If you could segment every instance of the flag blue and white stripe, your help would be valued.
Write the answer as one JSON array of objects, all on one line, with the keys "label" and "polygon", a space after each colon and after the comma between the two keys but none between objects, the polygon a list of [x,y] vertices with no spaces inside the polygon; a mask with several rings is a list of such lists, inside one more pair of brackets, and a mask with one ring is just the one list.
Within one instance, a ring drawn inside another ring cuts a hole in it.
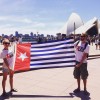
[{"label": "flag blue and white stripe", "polygon": [[37,44],[31,43],[31,47],[30,54],[31,58],[30,59],[30,69],[35,68],[49,68],[64,67],[73,67],[75,64],[75,57],[74,46],[74,42],[73,38],[66,38],[68,39],[64,40],[52,42]]}]

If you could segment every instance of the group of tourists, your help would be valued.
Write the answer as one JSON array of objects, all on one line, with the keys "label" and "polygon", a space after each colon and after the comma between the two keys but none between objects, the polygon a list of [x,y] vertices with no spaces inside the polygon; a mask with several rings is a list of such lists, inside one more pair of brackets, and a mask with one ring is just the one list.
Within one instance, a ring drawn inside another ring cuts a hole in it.
[{"label": "group of tourists", "polygon": [[[84,94],[88,95],[86,94],[88,94],[87,87],[88,69],[87,71],[87,57],[89,52],[89,48],[90,48],[89,44],[87,40],[87,35],[84,33],[82,33],[79,40],[78,40],[74,43],[75,53],[76,60],[76,64],[74,68],[73,74],[75,79],[77,79],[77,83],[78,87],[73,91],[76,93],[77,93],[81,91],[80,82],[81,78],[83,80],[84,88]],[[13,66],[14,61],[13,60],[14,55],[12,51],[9,48],[10,43],[9,39],[5,38],[6,39],[3,39],[2,43],[4,47],[1,53],[0,54],[0,58],[4,59],[3,60],[3,64],[2,69],[3,74],[2,85],[3,91],[2,95],[4,96],[6,95],[6,91],[5,86],[6,88],[6,82],[8,73],[9,73],[10,83],[10,92],[17,92],[17,90],[13,88],[13,77],[14,73]],[[63,39],[67,38],[65,37],[67,36],[63,36]],[[59,37],[59,41],[60,39],[62,37]]]}]

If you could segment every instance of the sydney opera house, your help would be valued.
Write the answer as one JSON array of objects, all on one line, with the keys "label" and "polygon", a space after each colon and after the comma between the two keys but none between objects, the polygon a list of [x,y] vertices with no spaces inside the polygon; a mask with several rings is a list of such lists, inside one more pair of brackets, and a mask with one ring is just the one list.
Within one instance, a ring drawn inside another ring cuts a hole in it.
[{"label": "sydney opera house", "polygon": [[84,32],[91,36],[98,35],[100,32],[100,24],[99,20],[95,17],[87,22],[86,23],[84,22],[83,21],[79,15],[75,13],[72,13],[69,18],[67,22],[61,29],[59,32],[60,33],[69,35],[72,34],[80,34]]}]

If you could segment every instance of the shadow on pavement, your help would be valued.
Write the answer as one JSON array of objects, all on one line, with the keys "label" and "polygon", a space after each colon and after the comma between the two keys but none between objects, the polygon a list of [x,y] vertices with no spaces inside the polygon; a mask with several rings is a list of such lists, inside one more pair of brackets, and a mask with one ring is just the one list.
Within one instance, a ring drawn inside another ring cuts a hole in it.
[{"label": "shadow on pavement", "polygon": [[91,100],[90,96],[90,92],[88,95],[85,95],[83,91],[78,92],[80,93],[68,93],[72,96],[75,97],[75,96],[81,99],[82,100]]},{"label": "shadow on pavement", "polygon": [[7,94],[5,96],[1,95],[0,96],[0,100],[2,100],[9,99],[12,95],[12,93],[11,92],[7,92]]},{"label": "shadow on pavement", "polygon": [[59,96],[47,95],[12,95],[11,98],[72,98],[74,97],[70,95],[68,96]]},{"label": "shadow on pavement", "polygon": [[0,96],[0,100],[3,100],[11,98],[73,98],[74,96],[73,95],[65,96],[59,96],[47,95],[27,95],[15,94],[8,94],[8,96],[4,97],[5,96]]},{"label": "shadow on pavement", "polygon": [[14,94],[8,93],[7,96],[0,96],[0,100],[3,100],[13,98],[22,98],[20,99],[25,98],[63,98],[61,99],[66,98],[72,98],[77,97],[81,99],[82,100],[90,100],[91,98],[90,99],[90,94],[88,95],[84,95],[83,91],[79,92],[81,93],[69,93],[69,96],[61,96],[47,95],[28,95]]},{"label": "shadow on pavement", "polygon": [[88,58],[88,60],[97,59],[99,59],[100,57],[100,56],[98,57],[94,57]]}]

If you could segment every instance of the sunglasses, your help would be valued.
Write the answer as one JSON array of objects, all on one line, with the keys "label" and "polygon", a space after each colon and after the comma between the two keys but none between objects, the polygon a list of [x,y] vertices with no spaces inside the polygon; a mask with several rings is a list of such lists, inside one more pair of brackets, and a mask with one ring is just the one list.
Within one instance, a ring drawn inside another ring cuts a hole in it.
[{"label": "sunglasses", "polygon": [[11,44],[9,42],[5,42],[2,44]]}]

